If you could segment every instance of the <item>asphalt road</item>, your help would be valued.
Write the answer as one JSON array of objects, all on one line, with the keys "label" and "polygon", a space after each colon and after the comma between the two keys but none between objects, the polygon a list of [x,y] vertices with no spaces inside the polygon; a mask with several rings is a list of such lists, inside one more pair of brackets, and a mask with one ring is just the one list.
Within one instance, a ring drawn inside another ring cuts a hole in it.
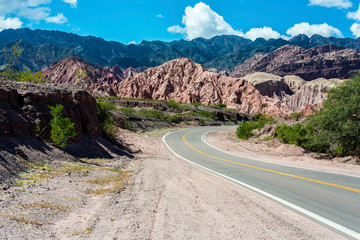
[{"label": "asphalt road", "polygon": [[168,134],[163,137],[163,141],[172,152],[178,156],[191,163],[206,170],[250,189],[269,198],[330,229],[350,239],[360,239],[360,178],[352,176],[324,172],[282,165],[254,160],[240,157],[227,153],[210,146],[203,140],[203,136],[207,133],[212,131],[228,129],[230,127],[208,127],[206,128],[196,128],[179,130]]}]

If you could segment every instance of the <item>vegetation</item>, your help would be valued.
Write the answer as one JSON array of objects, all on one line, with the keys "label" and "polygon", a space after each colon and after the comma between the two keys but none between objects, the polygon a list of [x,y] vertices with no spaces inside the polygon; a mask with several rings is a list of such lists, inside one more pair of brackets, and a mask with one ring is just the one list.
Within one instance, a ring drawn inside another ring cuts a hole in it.
[{"label": "vegetation", "polygon": [[198,111],[197,113],[205,118],[205,119],[210,120],[217,120],[217,117],[215,115],[208,111]]},{"label": "vegetation", "polygon": [[84,70],[80,70],[76,73],[76,77],[75,81],[81,86],[79,87],[87,87],[85,86],[89,83],[89,79],[88,74],[85,68]]},{"label": "vegetation", "polygon": [[280,141],[287,144],[294,144],[292,145],[302,146],[304,142],[308,141],[307,140],[306,136],[312,133],[313,129],[310,124],[306,125],[304,125],[300,123],[295,124],[291,126],[286,124],[281,124],[277,126],[276,130],[276,134]]},{"label": "vegetation", "polygon": [[111,116],[109,112],[111,110],[116,110],[116,108],[114,104],[110,102],[107,102],[97,101],[96,106],[97,104],[97,108],[99,121],[102,131],[103,134],[108,140],[113,141],[115,140],[115,131],[114,120]]},{"label": "vegetation", "polygon": [[180,108],[180,103],[177,102],[173,100],[168,101],[166,102],[169,107],[174,108]]},{"label": "vegetation", "polygon": [[303,113],[298,112],[294,112],[290,114],[290,119],[297,121],[298,121],[305,116]]},{"label": "vegetation", "polygon": [[18,44],[14,44],[10,50],[10,51],[5,48],[4,47],[2,51],[6,63],[4,68],[1,73],[1,77],[7,79],[16,81],[25,82],[39,83],[46,82],[45,75],[42,71],[35,72],[31,72],[29,69],[25,69],[25,71],[21,72],[16,69],[16,66],[23,51]]},{"label": "vegetation", "polygon": [[275,123],[275,119],[270,116],[268,116],[258,113],[260,114],[255,114],[255,120],[253,121],[244,122],[239,125],[236,131],[236,136],[241,139],[249,139],[252,135],[253,137],[253,130],[257,129],[259,130],[263,128],[265,124],[271,124]]},{"label": "vegetation", "polygon": [[69,118],[65,118],[61,117],[61,113],[63,110],[63,105],[59,104],[58,103],[55,107],[51,106],[49,106],[50,110],[50,114],[54,117],[53,118],[50,122],[51,131],[50,132],[50,138],[53,143],[58,147],[63,149],[64,148],[65,148],[67,144],[69,139],[76,136],[74,125]]}]

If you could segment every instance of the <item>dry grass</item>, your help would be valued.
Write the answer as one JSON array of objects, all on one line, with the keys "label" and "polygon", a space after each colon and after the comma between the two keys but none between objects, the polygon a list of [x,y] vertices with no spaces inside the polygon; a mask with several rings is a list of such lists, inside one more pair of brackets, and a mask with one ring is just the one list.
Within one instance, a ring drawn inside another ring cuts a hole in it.
[{"label": "dry grass", "polygon": [[46,202],[43,202],[39,203],[29,203],[21,204],[21,206],[27,208],[31,207],[38,208],[44,208],[54,210],[68,212],[68,210],[65,206],[59,205],[54,205],[50,203]]},{"label": "dry grass", "polygon": [[23,217],[19,217],[12,215],[4,214],[0,214],[1,217],[11,220],[16,221],[22,223],[30,224],[34,225],[41,226],[42,224],[35,220],[34,222],[34,220],[30,220]]},{"label": "dry grass", "polygon": [[120,192],[125,186],[125,183],[130,179],[132,171],[121,171],[118,175],[114,176],[111,176],[103,178],[92,180],[90,180],[86,181],[86,182],[103,186],[107,186],[106,187],[90,191],[89,193],[99,195],[99,194],[114,193]]},{"label": "dry grass", "polygon": [[94,228],[94,225],[92,225],[90,226],[84,230],[79,232],[77,231],[73,232],[72,235],[75,236],[84,234],[88,234],[91,233]]},{"label": "dry grass", "polygon": [[81,161],[89,164],[103,164],[108,162],[110,160],[105,159],[95,158],[96,159],[81,158],[80,159]]}]

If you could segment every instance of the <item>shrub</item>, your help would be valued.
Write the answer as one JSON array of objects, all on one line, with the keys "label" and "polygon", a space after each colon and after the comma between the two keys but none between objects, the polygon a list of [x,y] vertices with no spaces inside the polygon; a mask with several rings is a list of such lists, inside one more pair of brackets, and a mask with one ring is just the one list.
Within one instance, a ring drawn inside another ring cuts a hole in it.
[{"label": "shrub", "polygon": [[124,129],[131,130],[129,131],[133,130],[134,126],[133,122],[129,121],[130,120],[125,120],[124,123]]},{"label": "shrub", "polygon": [[61,148],[65,148],[67,144],[68,139],[76,136],[76,133],[74,129],[74,125],[69,118],[65,118],[61,117],[61,113],[64,107],[60,104],[58,104],[54,107],[52,106],[48,106],[50,109],[50,113],[53,117],[53,118],[50,122],[51,131],[50,134],[50,138],[53,143],[58,147]]},{"label": "shrub", "polygon": [[277,126],[276,129],[276,134],[280,141],[286,144],[291,144],[295,145],[300,146],[306,141],[305,137],[308,133],[312,133],[312,130],[310,126],[305,126],[301,123],[297,123],[293,125],[282,124]]},{"label": "shrub", "polygon": [[172,108],[179,108],[180,106],[180,104],[178,102],[171,100],[166,102],[169,107]]},{"label": "shrub", "polygon": [[217,120],[217,117],[215,115],[208,111],[198,111],[197,113],[207,119]]},{"label": "shrub", "polygon": [[104,137],[111,141],[115,141],[115,132],[114,119],[111,117],[110,110],[115,110],[116,108],[114,104],[110,102],[103,102],[99,101],[96,103],[97,107],[99,121],[102,131]]},{"label": "shrub", "polygon": [[203,105],[199,102],[195,102],[191,103],[193,106],[197,107]]},{"label": "shrub", "polygon": [[147,117],[151,118],[160,119],[165,119],[165,115],[164,112],[159,111],[154,109],[141,109],[137,111],[137,114]]},{"label": "shrub", "polygon": [[171,123],[180,123],[181,121],[181,117],[178,115],[171,115],[166,117],[166,121],[170,122]]},{"label": "shrub", "polygon": [[131,116],[136,112],[133,108],[123,107],[121,108],[120,109],[120,110],[123,114],[127,116]]},{"label": "shrub", "polygon": [[236,131],[236,135],[238,138],[247,140],[248,139],[252,136],[253,136],[252,131],[254,130],[253,126],[254,125],[249,122],[243,122],[238,126]]},{"label": "shrub", "polygon": [[290,114],[290,119],[297,121],[298,121],[305,116],[303,113],[298,112],[294,112]]}]

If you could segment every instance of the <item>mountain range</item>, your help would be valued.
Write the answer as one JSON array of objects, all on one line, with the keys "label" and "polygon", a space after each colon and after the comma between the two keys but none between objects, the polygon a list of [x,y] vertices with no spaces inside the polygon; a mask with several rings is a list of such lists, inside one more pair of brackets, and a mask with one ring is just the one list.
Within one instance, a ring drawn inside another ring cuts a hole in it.
[{"label": "mountain range", "polygon": [[[259,38],[254,41],[236,36],[217,36],[210,39],[198,38],[190,41],[182,40],[178,40],[170,42],[156,41],[143,41],[138,44],[131,44],[127,45],[114,41],[105,41],[104,39],[91,36],[80,36],[75,34],[58,31],[40,30],[32,30],[25,28],[15,30],[11,29],[0,31],[0,47],[10,48],[13,44],[17,43],[25,50],[20,60],[21,64],[20,68],[27,67],[34,71],[40,70],[50,65],[54,62],[73,56],[82,58],[89,62],[111,67],[117,65],[121,68],[125,69],[131,67],[141,71],[151,67],[158,66],[168,61],[181,57],[186,57],[197,63],[204,65],[207,68],[214,68],[218,70],[231,70],[253,56],[258,53],[270,53],[282,46],[289,45],[296,45],[306,49],[325,44],[354,49],[360,49],[360,39],[327,37],[323,37],[319,35],[314,35],[310,38],[305,35],[299,35],[289,40],[279,39],[271,39],[267,40]],[[4,58],[0,55],[0,64],[4,64]]]}]

